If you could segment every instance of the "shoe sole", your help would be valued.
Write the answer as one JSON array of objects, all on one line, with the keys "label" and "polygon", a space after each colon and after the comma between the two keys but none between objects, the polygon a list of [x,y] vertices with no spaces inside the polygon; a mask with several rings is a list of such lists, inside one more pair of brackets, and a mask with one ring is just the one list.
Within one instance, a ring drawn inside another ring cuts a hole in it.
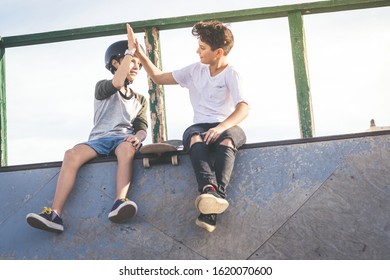
[{"label": "shoe sole", "polygon": [[108,216],[109,220],[115,223],[120,223],[126,220],[128,220],[132,218],[136,215],[137,211],[137,206],[134,202],[130,201],[127,202],[122,204],[116,209],[110,212]]},{"label": "shoe sole", "polygon": [[62,233],[64,230],[63,226],[52,222],[47,220],[44,218],[36,214],[32,213],[31,213],[26,216],[26,219],[28,223],[28,224],[35,228],[46,231],[57,233]]},{"label": "shoe sole", "polygon": [[211,233],[212,232],[216,229],[216,226],[208,224],[198,219],[196,219],[195,223],[200,227],[206,230]]},{"label": "shoe sole", "polygon": [[219,198],[213,195],[209,194],[202,194],[197,197],[195,201],[195,207],[203,214],[220,214],[224,212],[228,207],[229,206],[229,202],[223,198]]}]

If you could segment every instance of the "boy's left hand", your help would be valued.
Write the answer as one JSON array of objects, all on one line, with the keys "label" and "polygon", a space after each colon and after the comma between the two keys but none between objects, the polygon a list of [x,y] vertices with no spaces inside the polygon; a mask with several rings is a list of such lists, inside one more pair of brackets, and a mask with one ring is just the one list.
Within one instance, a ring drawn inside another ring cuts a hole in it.
[{"label": "boy's left hand", "polygon": [[124,140],[125,142],[129,142],[137,149],[135,150],[139,149],[140,145],[141,145],[141,141],[134,135],[128,135],[130,136],[126,136]]}]

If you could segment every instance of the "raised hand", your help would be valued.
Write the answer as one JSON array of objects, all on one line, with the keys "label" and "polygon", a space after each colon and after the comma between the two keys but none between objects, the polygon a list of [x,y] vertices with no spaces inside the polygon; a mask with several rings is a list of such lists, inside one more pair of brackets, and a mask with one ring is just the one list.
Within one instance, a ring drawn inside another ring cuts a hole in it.
[{"label": "raised hand", "polygon": [[139,47],[138,42],[133,31],[133,30],[129,24],[127,23],[126,25],[127,29],[128,45],[128,49],[130,50],[134,50],[139,51]]}]

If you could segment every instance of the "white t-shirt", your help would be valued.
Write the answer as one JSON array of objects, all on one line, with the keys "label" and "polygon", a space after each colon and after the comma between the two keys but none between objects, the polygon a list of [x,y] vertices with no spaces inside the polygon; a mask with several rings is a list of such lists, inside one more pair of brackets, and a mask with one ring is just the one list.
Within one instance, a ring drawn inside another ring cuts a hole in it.
[{"label": "white t-shirt", "polygon": [[241,79],[238,73],[233,66],[228,65],[222,72],[213,77],[210,76],[209,66],[198,62],[178,70],[172,72],[175,81],[181,86],[189,89],[190,100],[194,111],[193,123],[207,123],[222,122],[234,111],[237,104],[244,101],[241,83]]}]

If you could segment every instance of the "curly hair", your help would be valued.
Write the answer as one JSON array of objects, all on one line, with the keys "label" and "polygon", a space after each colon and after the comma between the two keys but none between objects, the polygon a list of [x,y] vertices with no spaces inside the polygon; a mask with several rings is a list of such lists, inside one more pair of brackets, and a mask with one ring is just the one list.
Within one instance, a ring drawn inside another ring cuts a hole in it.
[{"label": "curly hair", "polygon": [[219,21],[214,20],[205,22],[202,21],[197,23],[193,26],[192,33],[195,36],[203,42],[207,43],[213,51],[219,48],[223,49],[225,56],[229,53],[234,44],[234,38],[232,33],[230,29],[226,27],[223,23]]}]

